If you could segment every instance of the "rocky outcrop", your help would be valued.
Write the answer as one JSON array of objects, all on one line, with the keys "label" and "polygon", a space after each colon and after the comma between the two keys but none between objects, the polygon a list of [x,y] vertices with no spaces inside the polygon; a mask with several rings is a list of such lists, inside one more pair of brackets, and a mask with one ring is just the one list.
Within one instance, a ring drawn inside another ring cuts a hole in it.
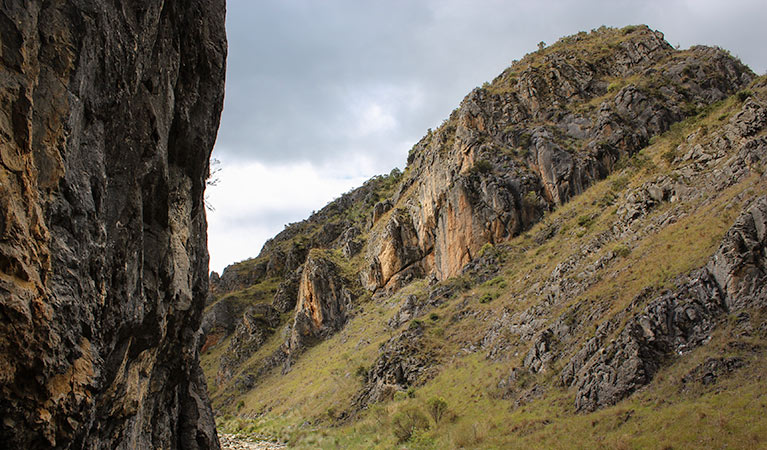
[{"label": "rocky outcrop", "polygon": [[731,311],[736,311],[749,307],[760,307],[767,306],[767,199],[762,198],[747,212],[740,216],[725,236],[717,252],[709,262],[706,268],[716,281],[723,295],[727,309]]},{"label": "rocky outcrop", "polygon": [[259,349],[274,332],[276,327],[280,324],[280,316],[278,311],[268,304],[258,304],[247,309],[242,316],[234,331],[228,348],[222,356],[218,377],[218,382],[225,381],[231,378],[237,367]]},{"label": "rocky outcrop", "polygon": [[247,264],[237,264],[226,267],[220,276],[213,277],[211,274],[211,290],[214,295],[221,295],[225,293],[240,290],[260,282],[266,278],[269,259],[265,258],[258,258],[256,259],[247,261]]},{"label": "rocky outcrop", "polygon": [[687,384],[697,382],[707,385],[716,383],[719,378],[728,374],[746,365],[746,362],[742,358],[736,357],[731,357],[727,358],[708,358],[705,362],[698,366],[682,378],[682,383]]},{"label": "rocky outcrop", "polygon": [[423,350],[424,328],[415,321],[410,327],[381,345],[378,357],[368,371],[365,380],[365,384],[355,397],[353,401],[354,408],[361,409],[372,403],[391,399],[397,393],[426,380],[434,357]]},{"label": "rocky outcrop", "polygon": [[[722,50],[702,47],[676,52],[660,34],[642,26],[625,31],[611,30],[565,38],[547,50],[529,55],[509,68],[490,84],[472,91],[440,128],[428,134],[414,147],[408,159],[408,179],[403,182],[385,226],[372,226],[366,255],[369,265],[363,279],[367,289],[396,288],[401,277],[423,276],[432,272],[439,280],[458,274],[486,243],[497,244],[530,228],[546,211],[570,199],[610,173],[619,159],[631,156],[649,143],[651,137],[667,131],[671,124],[737,91],[754,77],[746,67]],[[601,53],[589,44],[609,46],[609,53]],[[382,212],[373,219],[384,220]]]},{"label": "rocky outcrop", "polygon": [[298,293],[298,297],[295,316],[289,341],[290,354],[296,354],[306,347],[311,345],[317,340],[325,337],[339,330],[346,322],[354,297],[349,287],[352,283],[345,278],[340,267],[330,258],[320,252],[311,252],[303,268]]},{"label": "rocky outcrop", "polygon": [[291,311],[295,308],[298,296],[298,289],[300,284],[303,267],[299,267],[284,280],[280,284],[274,296],[272,304],[277,311],[284,313]]},{"label": "rocky outcrop", "polygon": [[193,0],[180,3],[144,2],[141,7],[126,2],[5,2],[1,8],[0,105],[0,314],[0,441],[6,448],[219,448],[198,357],[198,329],[208,289],[205,207],[203,201],[209,154],[215,139],[222,102],[226,49],[223,1]]},{"label": "rocky outcrop", "polygon": [[409,268],[411,272],[422,273],[419,264],[424,255],[419,245],[418,236],[411,217],[406,210],[399,209],[392,212],[392,213],[379,235],[380,239],[371,244],[368,248],[368,254],[373,256],[368,268],[362,274],[363,284],[371,290],[390,282],[394,276]]},{"label": "rocky outcrop", "polygon": [[596,334],[571,359],[562,372],[562,381],[566,386],[574,385],[577,391],[575,405],[579,411],[588,411],[614,404],[648,383],[671,355],[683,354],[707,341],[721,316],[728,312],[737,312],[745,308],[764,307],[767,303],[767,218],[767,197],[762,197],[747,211],[740,216],[724,237],[719,249],[704,268],[695,271],[678,282],[678,288],[649,301],[639,314],[633,315],[614,340],[608,342],[607,338],[622,319],[617,316],[598,329]]}]

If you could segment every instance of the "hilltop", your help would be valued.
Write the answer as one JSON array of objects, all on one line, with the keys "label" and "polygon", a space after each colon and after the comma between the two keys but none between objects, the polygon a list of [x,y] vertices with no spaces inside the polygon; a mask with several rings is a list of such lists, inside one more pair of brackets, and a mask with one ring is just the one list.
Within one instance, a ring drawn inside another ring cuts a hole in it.
[{"label": "hilltop", "polygon": [[579,441],[584,447],[641,445],[706,446],[765,440],[763,358],[765,341],[767,192],[764,173],[767,144],[767,83],[723,49],[699,46],[678,51],[645,25],[620,29],[604,28],[566,37],[515,62],[492,81],[471,91],[439,128],[430,131],[411,149],[406,169],[372,179],[269,240],[257,257],[231,266],[211,277],[211,292],[203,321],[203,366],[220,429],[279,437],[298,447],[389,447],[406,442],[409,448],[562,446]]}]

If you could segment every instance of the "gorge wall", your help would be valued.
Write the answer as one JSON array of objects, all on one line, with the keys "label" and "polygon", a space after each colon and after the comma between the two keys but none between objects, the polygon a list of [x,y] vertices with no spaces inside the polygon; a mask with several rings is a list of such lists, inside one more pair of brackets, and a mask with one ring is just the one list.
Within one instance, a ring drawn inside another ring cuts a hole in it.
[{"label": "gorge wall", "polygon": [[143,2],[75,0],[63,2],[5,1],[0,9],[0,231],[0,442],[4,448],[118,448],[219,448],[199,361],[198,330],[208,287],[205,207],[203,201],[209,155],[216,137],[223,97],[226,50],[224,0],[147,1]]}]

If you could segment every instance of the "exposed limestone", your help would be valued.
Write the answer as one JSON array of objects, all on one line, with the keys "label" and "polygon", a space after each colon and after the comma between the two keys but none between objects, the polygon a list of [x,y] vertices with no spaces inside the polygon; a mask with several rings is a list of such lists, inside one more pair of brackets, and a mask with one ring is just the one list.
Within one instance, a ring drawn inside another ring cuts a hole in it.
[{"label": "exposed limestone", "polygon": [[320,253],[315,252],[310,254],[304,266],[298,291],[298,296],[295,317],[289,342],[290,353],[298,353],[303,348],[310,345],[316,340],[338,331],[346,322],[354,297],[350,287],[350,281],[344,278],[338,265]]},{"label": "exposed limestone", "polygon": [[406,390],[407,388],[425,380],[428,375],[432,357],[421,348],[424,337],[424,332],[422,327],[416,323],[406,330],[382,344],[379,356],[367,373],[366,382],[362,389],[356,396],[353,402],[355,408],[361,409],[372,403],[391,399],[395,392]]},{"label": "exposed limestone", "polygon": [[[677,289],[649,302],[642,312],[631,318],[616,339],[610,343],[603,341],[607,334],[598,332],[571,360],[562,373],[563,384],[577,387],[575,406],[579,410],[588,411],[617,402],[649,382],[669,355],[685,353],[707,341],[720,316],[727,312],[736,312],[747,307],[767,306],[767,273],[764,269],[767,265],[767,198],[762,197],[746,212],[740,216],[725,236],[719,249],[705,268],[697,270],[681,281]],[[618,317],[610,321],[615,325],[621,321]]]},{"label": "exposed limestone", "polygon": [[[727,97],[753,78],[750,70],[718,49],[698,47],[679,53],[663,40],[662,34],[640,26],[597,62],[596,56],[576,46],[553,48],[545,54],[543,67],[526,65],[525,60],[514,64],[488,86],[472,91],[443,126],[427,135],[414,147],[408,160],[410,184],[404,183],[387,226],[372,228],[367,253],[369,266],[363,280],[367,289],[396,288],[399,272],[434,273],[439,280],[458,274],[486,243],[499,243],[525,230],[540,219],[544,212],[580,193],[590,185],[608,175],[619,158],[629,156],[648,144],[651,137],[667,130],[670,125],[703,106]],[[636,76],[636,81],[613,90],[608,78]],[[762,116],[754,110],[755,121]]]},{"label": "exposed limestone", "polygon": [[145,2],[139,7],[128,2],[100,2],[81,0],[70,2],[4,2],[0,10],[1,55],[0,62],[0,316],[0,442],[4,448],[32,449],[43,448],[219,448],[198,356],[200,316],[208,294],[206,224],[203,194],[222,104],[226,49],[223,0],[193,0],[183,3]]}]

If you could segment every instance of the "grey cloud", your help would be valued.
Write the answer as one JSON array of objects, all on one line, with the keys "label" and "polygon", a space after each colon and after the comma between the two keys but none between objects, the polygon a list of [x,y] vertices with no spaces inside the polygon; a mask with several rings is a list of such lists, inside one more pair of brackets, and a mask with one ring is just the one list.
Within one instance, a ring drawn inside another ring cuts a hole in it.
[{"label": "grey cloud", "polygon": [[[222,159],[257,159],[266,163],[305,160],[324,165],[354,155],[365,154],[384,170],[404,158],[403,141],[414,143],[428,128],[439,124],[470,89],[491,78],[542,40],[551,42],[564,35],[606,24],[617,26],[645,22],[664,31],[672,44],[717,44],[730,49],[762,73],[767,65],[761,46],[767,36],[761,23],[767,8],[758,2],[731,2],[732,7],[723,8],[716,3],[672,1],[549,2],[432,0],[428,1],[395,1],[229,0],[227,20],[230,46],[226,102],[217,148]],[[395,92],[414,92],[422,102],[407,106],[407,99],[392,101],[387,112],[397,119],[394,127],[379,135],[356,137],[348,132],[357,119],[354,101],[364,102],[371,92],[389,89]]]},{"label": "grey cloud", "polygon": [[[762,48],[767,39],[767,2],[756,0],[705,1],[701,0],[556,0],[547,2],[496,0],[228,0],[227,21],[229,51],[225,107],[215,153],[222,163],[222,187],[229,167],[255,160],[271,167],[308,161],[328,178],[358,177],[387,172],[394,166],[402,167],[408,150],[429,129],[437,126],[472,88],[494,77],[514,60],[535,49],[538,41],[553,42],[560,37],[604,25],[615,26],[644,23],[665,33],[669,43],[686,47],[695,44],[719,45],[730,50],[759,74],[767,71],[767,53]],[[287,206],[285,210],[227,211],[220,207],[211,217],[211,253],[215,267],[249,255],[231,237],[267,239],[267,230],[280,230],[285,223],[305,218],[309,213]],[[387,117],[382,129],[357,129],[365,114],[365,105],[377,103]],[[368,160],[368,167],[356,167],[360,156]],[[283,196],[281,192],[258,192],[262,195]],[[286,205],[297,200],[285,198]]]}]

